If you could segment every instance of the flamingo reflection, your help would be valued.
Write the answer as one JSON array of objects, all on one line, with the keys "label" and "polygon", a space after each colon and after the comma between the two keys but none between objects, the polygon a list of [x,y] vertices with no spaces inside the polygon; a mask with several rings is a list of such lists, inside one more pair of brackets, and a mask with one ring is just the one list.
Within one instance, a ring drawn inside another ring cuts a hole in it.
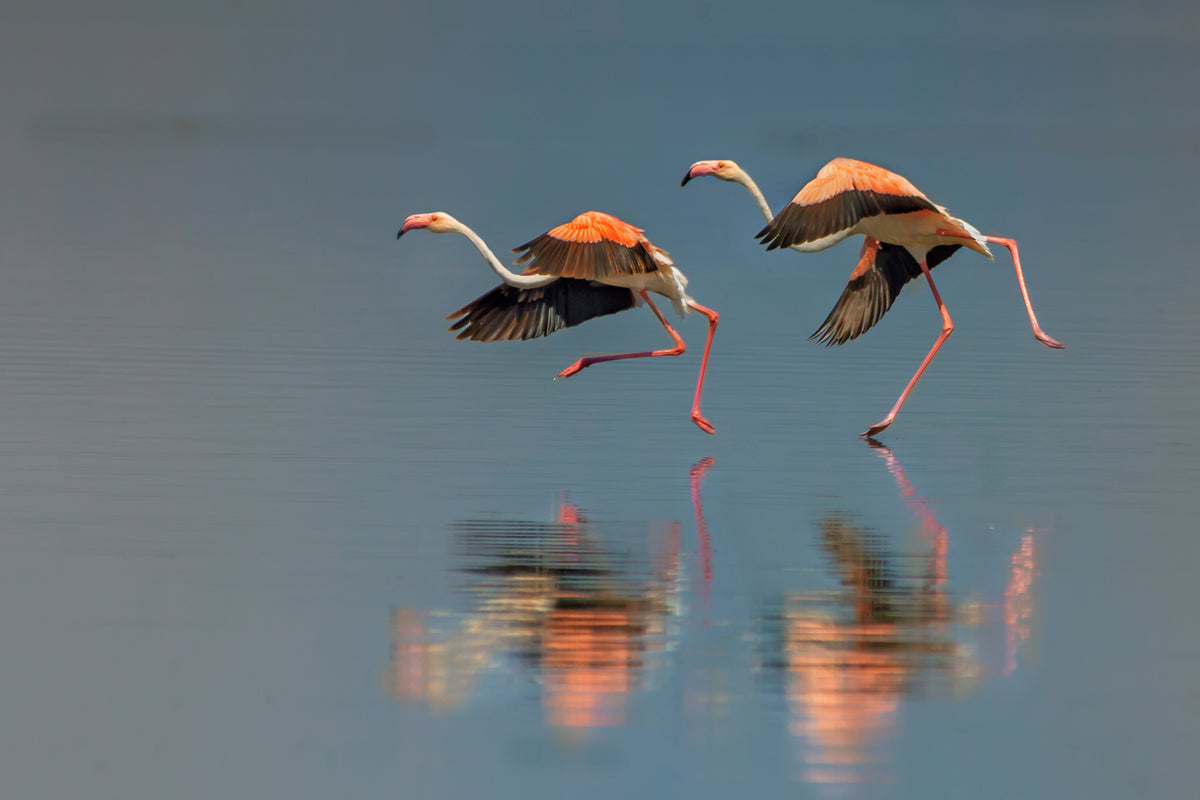
[{"label": "flamingo reflection", "polygon": [[[702,509],[701,485],[708,471],[712,468],[715,460],[711,457],[707,457],[692,465],[689,471],[689,485],[695,520],[695,524],[701,562],[701,590],[702,602],[707,613],[710,605],[713,574],[711,538]],[[705,628],[710,623],[706,617]]]},{"label": "flamingo reflection", "polygon": [[[846,783],[888,780],[889,741],[897,732],[901,700],[948,690],[960,693],[973,689],[984,678],[977,648],[979,609],[971,603],[951,603],[947,570],[948,533],[925,498],[918,493],[891,450],[873,442],[876,452],[885,460],[903,499],[922,527],[922,543],[918,553],[896,553],[886,537],[860,525],[849,515],[833,513],[818,521],[819,541],[829,572],[840,585],[834,592],[793,593],[766,615],[766,624],[780,650],[774,661],[780,669],[789,716],[789,729],[802,745],[802,780],[819,783]],[[1028,637],[1028,626],[1034,610],[1031,591],[1036,570],[1033,533],[1026,532],[1012,559],[1013,575],[1005,592],[1006,675],[1016,668],[1016,644]]]},{"label": "flamingo reflection", "polygon": [[486,519],[466,520],[453,525],[454,541],[472,608],[449,633],[431,631],[433,616],[401,608],[392,612],[393,649],[386,677],[389,692],[398,699],[424,699],[434,710],[458,707],[468,699],[480,677],[490,671],[507,670],[531,674],[537,681],[546,722],[555,727],[575,729],[624,725],[629,695],[642,686],[658,655],[672,647],[681,589],[681,525],[677,522],[651,525],[640,554],[626,541],[619,547],[608,545],[604,534],[610,526],[594,524],[580,508],[563,499],[552,523]]},{"label": "flamingo reflection", "polygon": [[1016,669],[1020,650],[1030,637],[1035,608],[1034,590],[1034,578],[1037,568],[1035,531],[1027,531],[1022,537],[1018,548],[1011,557],[1011,574],[1004,593],[1005,648],[1004,675],[1009,675]]}]

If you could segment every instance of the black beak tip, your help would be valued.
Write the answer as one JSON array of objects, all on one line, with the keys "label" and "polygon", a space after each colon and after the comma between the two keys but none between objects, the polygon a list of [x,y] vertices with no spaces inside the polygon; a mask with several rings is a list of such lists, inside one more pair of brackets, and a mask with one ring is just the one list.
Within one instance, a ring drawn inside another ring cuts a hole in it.
[{"label": "black beak tip", "polygon": [[405,232],[403,228],[398,231],[396,237],[397,241],[404,233]]},{"label": "black beak tip", "polygon": [[686,185],[692,178],[691,172],[689,168],[689,170],[685,175],[681,181],[680,186],[682,187]]}]

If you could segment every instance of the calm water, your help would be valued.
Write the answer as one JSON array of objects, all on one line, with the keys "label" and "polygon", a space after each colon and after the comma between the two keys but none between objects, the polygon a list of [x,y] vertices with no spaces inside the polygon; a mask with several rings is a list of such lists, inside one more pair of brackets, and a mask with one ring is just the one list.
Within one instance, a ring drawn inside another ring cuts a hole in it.
[{"label": "calm water", "polygon": [[[1184,797],[1196,794],[1200,685],[1195,489],[1200,483],[1200,331],[1191,229],[1200,165],[1198,14],[1192,7],[895,5],[809,10],[781,2],[747,14],[703,1],[674,7],[448,3],[371,4],[348,10],[257,2],[194,10],[125,1],[99,10],[63,1],[0,11],[0,266],[0,711],[0,792],[6,798],[733,796],[751,792],[821,797]],[[856,436],[885,412],[939,330],[927,288],[914,283],[868,337],[829,351],[806,340],[838,297],[857,251],[849,242],[819,254],[763,253],[751,238],[762,222],[741,188],[708,180],[677,186],[693,160],[736,157],[778,207],[835,154],[892,166],[985,232],[1017,236],[1039,320],[1068,349],[1050,352],[1031,337],[1008,259],[961,254],[937,273],[957,330],[880,444]],[[703,406],[719,434],[705,437],[686,418],[705,327],[697,316],[678,324],[693,349],[683,358],[599,365],[565,382],[550,379],[581,354],[661,347],[666,337],[643,309],[534,341],[487,346],[453,341],[441,317],[496,283],[468,242],[421,233],[393,238],[407,213],[448,210],[503,251],[593,207],[636,222],[688,272],[696,299],[722,312]]]}]

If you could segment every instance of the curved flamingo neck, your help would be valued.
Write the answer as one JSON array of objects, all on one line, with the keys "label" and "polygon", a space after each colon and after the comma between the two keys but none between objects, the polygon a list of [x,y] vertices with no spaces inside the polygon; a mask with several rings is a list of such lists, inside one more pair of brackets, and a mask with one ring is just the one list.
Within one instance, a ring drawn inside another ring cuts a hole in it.
[{"label": "curved flamingo neck", "polygon": [[[750,176],[739,166],[731,179],[745,187],[754,199],[766,222],[770,223],[773,219],[774,215],[762,192]],[[799,252],[810,252],[802,245],[794,245],[789,248]]]},{"label": "curved flamingo neck", "polygon": [[506,268],[491,250],[483,239],[466,225],[455,219],[451,230],[464,236],[474,245],[494,272],[508,285],[524,289],[538,288],[557,280],[557,276],[523,275],[515,273]]},{"label": "curved flamingo neck", "polygon": [[745,187],[753,197],[761,213],[766,221],[769,222],[773,219],[774,215],[762,192],[750,176],[742,169],[739,166],[737,170],[733,175],[731,179]]}]

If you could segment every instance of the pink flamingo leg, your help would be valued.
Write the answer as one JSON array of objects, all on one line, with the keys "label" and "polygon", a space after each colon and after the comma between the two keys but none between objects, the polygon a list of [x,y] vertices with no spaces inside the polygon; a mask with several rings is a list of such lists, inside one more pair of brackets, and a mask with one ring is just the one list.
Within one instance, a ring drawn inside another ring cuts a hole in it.
[{"label": "pink flamingo leg", "polygon": [[954,330],[954,325],[935,285],[926,262],[922,259],[920,266],[929,284],[943,319],[943,326],[941,334],[885,418],[869,428],[860,436],[867,437],[874,436],[891,425],[910,392],[934,357],[944,342]]},{"label": "pink flamingo leg", "polygon": [[700,408],[701,394],[706,372],[712,342],[719,319],[718,312],[690,301],[689,306],[707,317],[709,322],[709,329],[701,364],[691,412],[691,420],[706,433],[715,434],[715,428],[701,413]]},{"label": "pink flamingo leg", "polygon": [[[643,352],[603,356],[583,357],[559,373],[558,378],[567,378],[594,364],[609,361],[636,358],[667,356],[677,356],[686,352],[686,344],[654,303],[647,292],[643,289],[640,293],[646,303],[675,342],[675,347],[668,349]],[[701,365],[691,413],[691,420],[705,432],[711,434],[715,433],[715,427],[700,413],[700,398],[713,336],[719,318],[717,312],[694,303],[689,303],[691,307],[705,315],[709,321],[709,332]]]},{"label": "pink flamingo leg", "polygon": [[[1016,240],[1004,237],[988,236],[982,236],[986,241],[1004,246],[1008,249],[1012,257],[1018,281],[1019,286],[1035,337],[1046,346],[1056,349],[1061,349],[1066,346],[1043,332],[1039,324],[1033,309],[1023,274]],[[953,236],[961,238],[968,238],[961,234],[944,230],[938,230],[938,235]]]},{"label": "pink flamingo leg", "polygon": [[1063,349],[1065,345],[1044,333],[1038,322],[1032,306],[1023,275],[1016,241],[1010,238],[989,236],[984,236],[987,241],[1005,246],[1010,252],[1012,256],[1020,290],[1023,298],[1035,337],[1046,346],[1056,349]]},{"label": "pink flamingo leg", "polygon": [[646,291],[642,290],[640,295],[675,342],[675,347],[669,349],[602,356],[582,357],[557,375],[556,379],[569,377],[594,364],[610,361],[637,358],[668,356],[677,356],[686,352],[686,344],[665,318],[661,312],[653,302]]}]

